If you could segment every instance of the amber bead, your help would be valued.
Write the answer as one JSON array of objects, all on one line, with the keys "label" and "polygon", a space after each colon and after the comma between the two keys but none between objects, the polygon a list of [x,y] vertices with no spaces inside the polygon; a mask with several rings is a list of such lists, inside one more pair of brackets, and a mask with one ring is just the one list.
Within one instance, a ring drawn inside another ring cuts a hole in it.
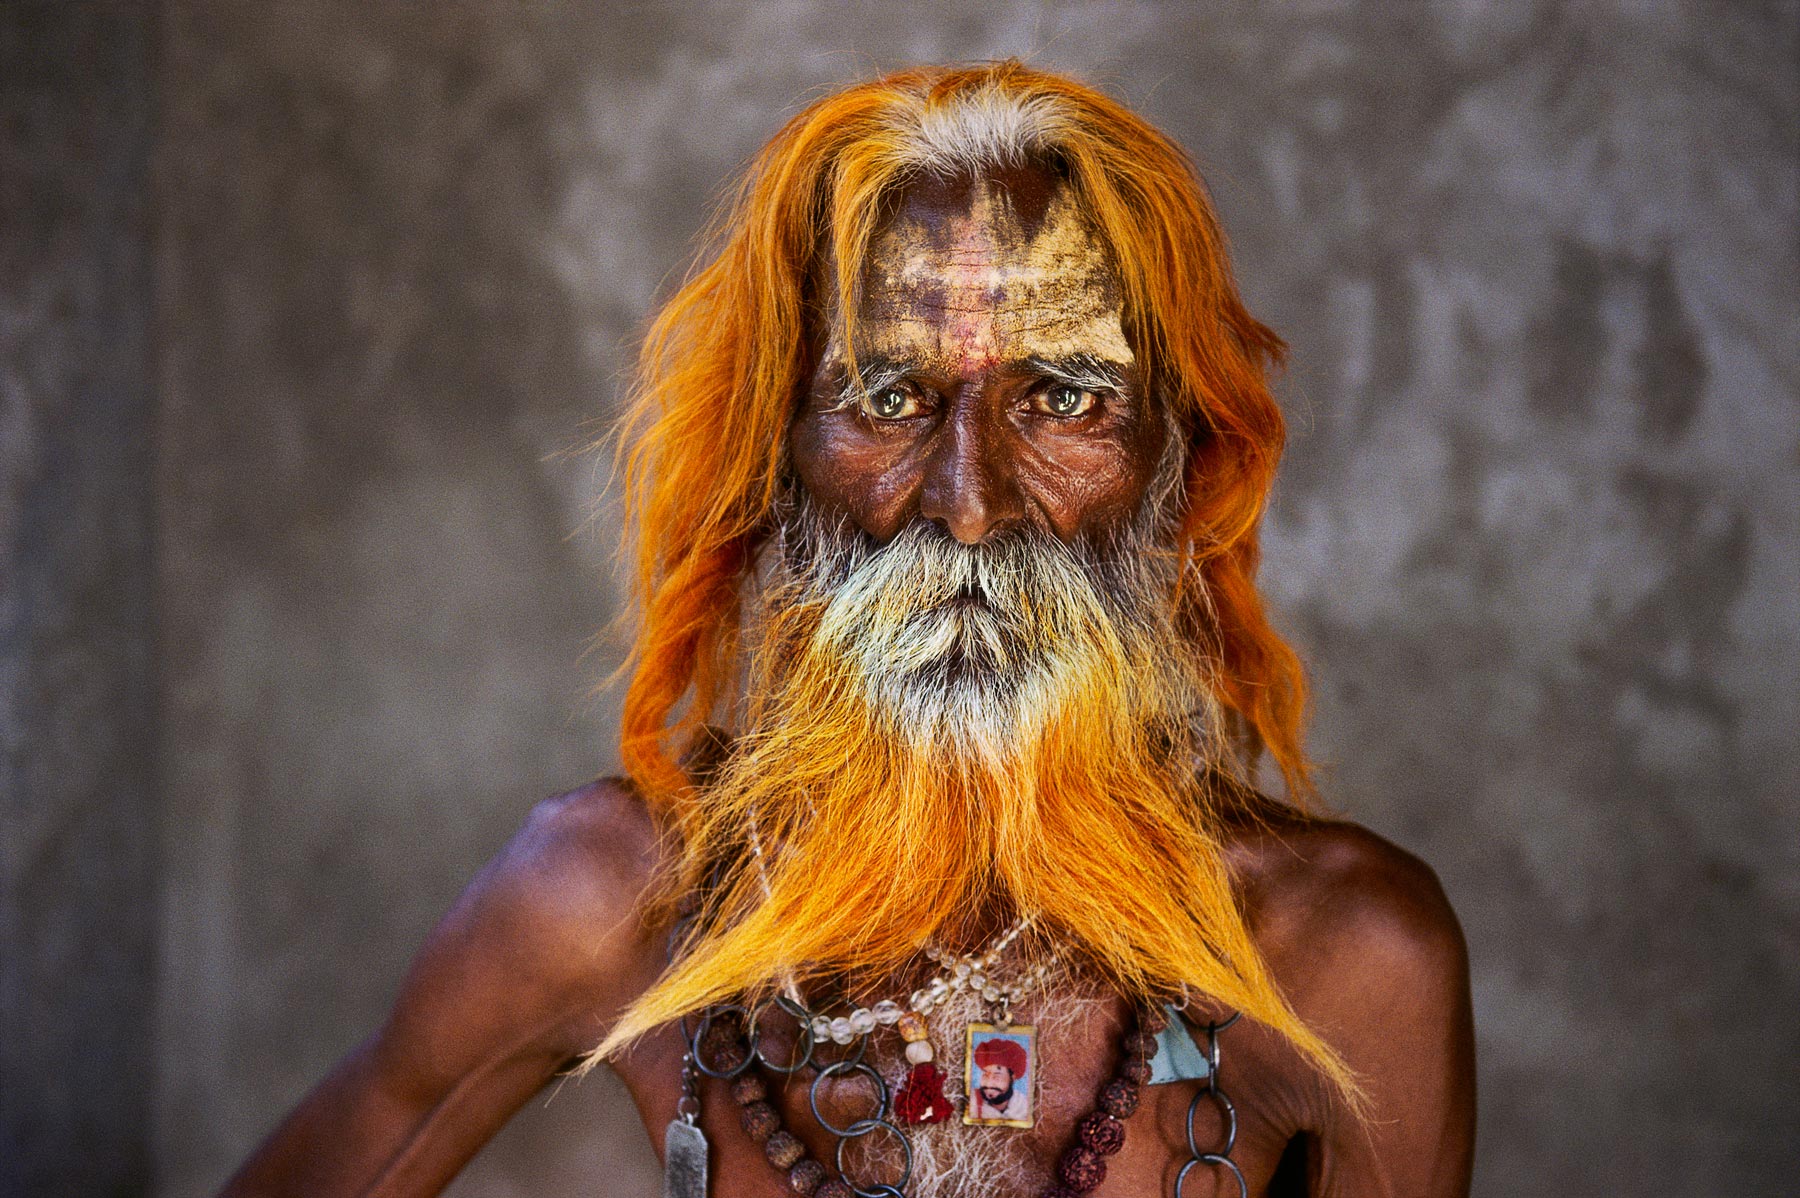
[{"label": "amber bead", "polygon": [[754,1140],[760,1143],[768,1140],[781,1129],[781,1121],[779,1115],[771,1105],[764,1101],[756,1101],[744,1106],[740,1112],[740,1121],[745,1132]]},{"label": "amber bead", "polygon": [[814,1195],[826,1178],[826,1171],[823,1165],[811,1158],[803,1157],[789,1169],[787,1180],[790,1190],[798,1194],[810,1196]]},{"label": "amber bead", "polygon": [[913,1042],[925,1040],[929,1034],[927,1022],[915,1012],[906,1012],[897,1019],[896,1025],[904,1041]]},{"label": "amber bead", "polygon": [[1125,1129],[1119,1120],[1103,1111],[1095,1111],[1083,1119],[1077,1127],[1077,1136],[1080,1144],[1102,1156],[1114,1154],[1122,1148],[1125,1141]]},{"label": "amber bead", "polygon": [[804,1154],[804,1146],[795,1136],[785,1130],[781,1130],[768,1137],[763,1146],[766,1158],[776,1169],[785,1171],[795,1164]]},{"label": "amber bead", "polygon": [[813,1198],[856,1198],[855,1192],[849,1184],[840,1180],[828,1180],[822,1184],[814,1191]]},{"label": "amber bead", "polygon": [[767,1087],[762,1075],[753,1071],[749,1071],[733,1079],[731,1090],[733,1098],[742,1105],[746,1105],[763,1100],[767,1097]]},{"label": "amber bead", "polygon": [[1075,1147],[1066,1152],[1058,1163],[1058,1175],[1066,1187],[1077,1195],[1089,1193],[1100,1185],[1106,1174],[1106,1163],[1092,1150],[1082,1147]]},{"label": "amber bead", "polygon": [[1121,1120],[1128,1118],[1137,1108],[1140,1095],[1138,1084],[1123,1078],[1111,1082],[1102,1090],[1098,1104],[1099,1108],[1107,1114]]},{"label": "amber bead", "polygon": [[1127,1057],[1121,1064],[1119,1068],[1119,1077],[1139,1085],[1146,1083],[1151,1075],[1151,1067],[1148,1061],[1141,1057]]}]

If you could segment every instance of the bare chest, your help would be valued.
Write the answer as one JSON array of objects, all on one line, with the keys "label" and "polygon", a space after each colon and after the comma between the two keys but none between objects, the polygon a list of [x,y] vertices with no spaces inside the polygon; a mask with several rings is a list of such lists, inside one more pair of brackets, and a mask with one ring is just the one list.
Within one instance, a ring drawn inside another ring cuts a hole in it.
[{"label": "bare chest", "polygon": [[[1055,1182],[1059,1162],[1080,1138],[1080,1124],[1100,1107],[1104,1088],[1120,1076],[1124,1004],[1100,1001],[1053,1020],[1027,1013],[1036,1038],[1028,1107],[1000,1092],[977,1108],[986,1117],[1029,1111],[1029,1126],[965,1123],[971,1099],[967,1032],[956,1026],[933,1027],[952,1112],[943,1122],[908,1123],[894,1108],[910,1069],[899,1037],[870,1036],[853,1052],[828,1043],[815,1049],[811,1062],[787,1074],[781,1071],[808,1056],[788,1027],[768,1026],[756,1040],[762,1056],[734,1077],[697,1077],[698,1124],[707,1142],[711,1198],[774,1198],[795,1193],[789,1158],[796,1147],[819,1167],[802,1175],[844,1181],[863,1193],[938,1198],[1039,1194]],[[1298,1097],[1308,1089],[1279,1044],[1260,1028],[1241,1023],[1220,1035],[1220,1066],[1214,1088],[1192,1080],[1140,1085],[1135,1109],[1121,1119],[1123,1147],[1101,1156],[1105,1176],[1091,1193],[1097,1197],[1173,1195],[1185,1168],[1179,1198],[1239,1194],[1232,1166],[1244,1176],[1244,1194],[1270,1194],[1285,1152],[1304,1124]],[[665,1028],[615,1065],[631,1091],[657,1150],[682,1097],[683,1035]],[[767,1116],[748,1111],[759,1101],[775,1111],[784,1139],[771,1154]]]}]

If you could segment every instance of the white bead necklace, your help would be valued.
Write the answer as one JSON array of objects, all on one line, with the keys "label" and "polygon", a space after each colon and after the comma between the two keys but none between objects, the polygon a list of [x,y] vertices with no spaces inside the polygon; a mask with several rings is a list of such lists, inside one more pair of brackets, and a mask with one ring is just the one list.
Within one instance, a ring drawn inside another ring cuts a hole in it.
[{"label": "white bead necklace", "polygon": [[940,972],[910,995],[906,1006],[892,999],[883,999],[868,1006],[855,1005],[847,1014],[834,1017],[816,1013],[808,1024],[816,1042],[832,1041],[843,1046],[881,1026],[895,1025],[909,1012],[922,1018],[954,995],[969,990],[998,1007],[1002,1023],[1010,1017],[1010,1008],[1045,978],[1054,962],[1055,952],[1039,961],[1018,978],[1002,984],[991,973],[1009,947],[1033,923],[1030,916],[1020,918],[981,952],[957,955],[931,944],[922,949],[925,956],[940,966]]}]

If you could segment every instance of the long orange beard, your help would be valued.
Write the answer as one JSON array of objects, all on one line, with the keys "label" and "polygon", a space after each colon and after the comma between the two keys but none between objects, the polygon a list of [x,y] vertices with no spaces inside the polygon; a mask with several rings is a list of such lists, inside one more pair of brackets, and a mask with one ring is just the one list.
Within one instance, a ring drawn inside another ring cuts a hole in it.
[{"label": "long orange beard", "polygon": [[802,507],[775,546],[776,572],[762,609],[745,732],[718,774],[676,809],[682,862],[667,891],[704,894],[698,933],[680,960],[629,1009],[595,1056],[604,1056],[646,1031],[710,1004],[828,977],[866,984],[901,970],[929,939],[955,943],[1002,915],[1025,914],[1128,996],[1146,1000],[1192,989],[1310,1040],[1275,992],[1235,905],[1221,851],[1214,777],[1222,752],[1206,657],[1172,626],[1173,563],[1141,531],[1110,547],[1077,549],[1030,529],[970,548],[921,523],[884,546],[818,520]]}]

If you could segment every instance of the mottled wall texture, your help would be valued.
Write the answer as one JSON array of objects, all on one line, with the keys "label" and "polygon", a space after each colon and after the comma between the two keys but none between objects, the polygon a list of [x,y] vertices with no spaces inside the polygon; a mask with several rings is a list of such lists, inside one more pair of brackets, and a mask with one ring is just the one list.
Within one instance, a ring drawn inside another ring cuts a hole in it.
[{"label": "mottled wall texture", "polygon": [[[731,173],[807,96],[892,65],[1017,54],[1113,88],[1193,150],[1214,187],[1252,306],[1294,344],[1284,392],[1296,435],[1270,520],[1264,581],[1317,670],[1316,738],[1330,800],[1436,865],[1470,937],[1483,1071],[1477,1194],[1777,1195],[1800,1169],[1800,703],[1800,251],[1800,10],[1792,3],[972,3],[403,2],[70,4],[8,5],[0,19],[0,485],[0,731],[6,754],[0,1159],[32,1162],[44,1192],[204,1195],[328,1066],[376,1026],[419,939],[535,799],[608,769],[613,753],[617,522],[603,467],[573,451],[613,415],[630,342]],[[456,1184],[457,1195],[659,1192],[650,1159],[619,1087],[599,1076],[536,1100]],[[153,285],[154,371],[144,346]]]},{"label": "mottled wall texture", "polygon": [[0,1195],[138,1195],[151,1186],[153,944],[157,934],[150,455],[151,369],[147,338],[150,299],[147,207],[151,27],[145,13],[123,7],[21,3],[0,9]]}]

